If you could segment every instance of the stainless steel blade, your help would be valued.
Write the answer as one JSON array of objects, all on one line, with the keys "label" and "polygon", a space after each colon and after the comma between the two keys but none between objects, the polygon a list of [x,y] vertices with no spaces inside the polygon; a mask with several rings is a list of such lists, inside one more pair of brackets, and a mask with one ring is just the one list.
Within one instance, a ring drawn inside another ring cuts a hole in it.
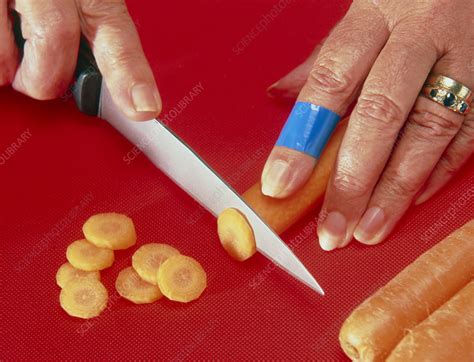
[{"label": "stainless steel blade", "polygon": [[324,291],[302,263],[291,250],[278,236],[241,198],[235,191],[212,170],[204,161],[170,130],[164,125],[156,120],[144,122],[135,122],[128,119],[118,110],[111,98],[107,89],[104,84],[102,88],[100,111],[100,117],[106,120],[131,142],[141,149],[155,166],[163,172],[205,208],[215,216],[219,215],[226,208],[236,208],[245,214],[254,231],[258,251],[284,270],[323,296]]}]

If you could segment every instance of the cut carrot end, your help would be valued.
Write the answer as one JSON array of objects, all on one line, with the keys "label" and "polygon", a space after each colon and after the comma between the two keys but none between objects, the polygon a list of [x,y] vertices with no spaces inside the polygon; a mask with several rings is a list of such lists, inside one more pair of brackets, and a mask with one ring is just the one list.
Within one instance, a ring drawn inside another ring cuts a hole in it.
[{"label": "cut carrot end", "polygon": [[[473,241],[474,231],[474,219],[458,229],[416,259],[388,283],[377,291],[356,308],[342,325],[339,336],[339,340],[342,348],[351,359],[362,361],[377,361],[385,360],[405,335],[414,335],[412,331],[416,330],[428,320],[431,312],[437,310],[464,286],[471,281],[474,274],[474,245]],[[445,349],[451,348],[452,343],[446,343]],[[410,344],[410,354],[414,350]],[[468,315],[463,315],[463,322]],[[433,312],[432,317],[437,313]]]},{"label": "cut carrot end", "polygon": [[83,232],[87,240],[99,247],[115,250],[121,250],[126,249],[132,246],[136,243],[136,231],[132,219],[125,215],[116,213],[102,213],[91,216],[83,226]]},{"label": "cut carrot end", "polygon": [[245,216],[239,211],[233,208],[227,208],[219,216],[217,220],[219,238],[223,247],[232,258],[239,261],[243,261],[248,259],[256,253],[256,243],[253,231]]},{"label": "cut carrot end", "polygon": [[177,255],[169,258],[161,265],[158,271],[158,284],[161,291],[167,298],[171,300],[185,303],[197,299],[205,289],[207,285],[207,277],[205,272],[200,263],[190,257],[182,255]]}]

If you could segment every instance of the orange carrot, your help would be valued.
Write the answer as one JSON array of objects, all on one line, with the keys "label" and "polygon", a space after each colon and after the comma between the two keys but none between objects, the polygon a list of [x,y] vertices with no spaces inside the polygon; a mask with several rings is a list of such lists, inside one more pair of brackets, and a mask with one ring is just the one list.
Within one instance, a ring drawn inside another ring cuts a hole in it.
[{"label": "orange carrot", "polygon": [[343,324],[339,337],[342,348],[351,359],[362,361],[383,361],[404,336],[405,331],[414,327],[449,299],[472,279],[474,275],[474,219],[461,228],[451,234],[417,259],[387,284],[356,308]]},{"label": "orange carrot", "polygon": [[462,289],[443,305],[435,311],[425,320],[419,324],[404,337],[388,357],[387,362],[403,362],[418,361],[443,362],[447,361],[466,362],[470,362],[474,361],[474,280]]},{"label": "orange carrot", "polygon": [[284,199],[278,199],[266,196],[262,194],[260,180],[242,195],[245,200],[279,235],[299,220],[308,212],[312,210],[322,202],[328,181],[347,125],[345,120],[335,131],[327,145],[310,178],[304,186],[294,194]]},{"label": "orange carrot", "polygon": [[[310,178],[304,186],[294,194],[284,199],[278,199],[262,195],[260,180],[242,195],[244,199],[278,234],[282,233],[309,212],[317,207],[322,201],[334,162],[347,125],[345,119],[335,131],[327,145]],[[245,250],[255,244],[253,231],[244,216],[234,211],[225,210],[218,217],[218,230],[221,243],[226,246],[226,250],[237,260],[243,260],[251,256],[251,253],[246,253],[245,257],[235,255],[237,250]]]}]

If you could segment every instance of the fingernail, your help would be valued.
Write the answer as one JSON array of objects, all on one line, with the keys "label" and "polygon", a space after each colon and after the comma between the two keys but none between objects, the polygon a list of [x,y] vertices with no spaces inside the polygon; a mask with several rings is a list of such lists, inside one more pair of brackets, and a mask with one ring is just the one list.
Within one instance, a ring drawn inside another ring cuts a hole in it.
[{"label": "fingernail", "polygon": [[138,84],[133,87],[131,91],[132,99],[134,105],[135,111],[140,112],[158,112],[159,109],[157,100],[155,96],[155,88],[148,84]]},{"label": "fingernail", "polygon": [[414,205],[418,205],[424,202],[430,197],[429,193],[426,192],[428,187],[427,183],[425,183],[416,194],[414,198]]},{"label": "fingernail", "polygon": [[344,241],[346,233],[347,227],[347,222],[345,217],[340,212],[334,211],[329,213],[324,221],[318,229],[318,233],[319,241],[321,248],[326,251],[330,251],[336,248]]},{"label": "fingernail", "polygon": [[262,179],[262,194],[273,197],[277,196],[287,189],[290,184],[291,180],[291,176],[290,165],[286,162],[282,160],[277,159],[269,163],[265,168]]},{"label": "fingernail", "polygon": [[354,232],[354,236],[358,241],[363,243],[370,244],[371,240],[375,238],[382,228],[385,222],[385,214],[383,210],[379,207],[370,207],[364,214],[356,228]]},{"label": "fingernail", "polygon": [[279,81],[267,88],[267,94],[271,96],[272,97],[279,98],[286,97],[288,94],[289,93],[287,89],[279,87],[280,83]]},{"label": "fingernail", "polygon": [[420,194],[416,199],[414,203],[415,205],[419,205],[429,200],[433,194],[431,190],[428,190],[428,192],[425,191]]},{"label": "fingernail", "polygon": [[267,88],[267,92],[271,93],[272,91],[273,90],[277,88],[279,84],[279,81],[278,81],[274,83]]}]

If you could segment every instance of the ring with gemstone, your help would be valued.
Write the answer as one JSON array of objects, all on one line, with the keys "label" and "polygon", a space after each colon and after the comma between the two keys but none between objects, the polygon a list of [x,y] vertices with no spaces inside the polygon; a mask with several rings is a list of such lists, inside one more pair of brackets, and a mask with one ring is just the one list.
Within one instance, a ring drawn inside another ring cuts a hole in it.
[{"label": "ring with gemstone", "polygon": [[466,115],[469,111],[473,96],[473,92],[467,87],[461,83],[451,78],[445,76],[434,74],[430,74],[422,90],[421,94],[430,99],[457,113]]}]

